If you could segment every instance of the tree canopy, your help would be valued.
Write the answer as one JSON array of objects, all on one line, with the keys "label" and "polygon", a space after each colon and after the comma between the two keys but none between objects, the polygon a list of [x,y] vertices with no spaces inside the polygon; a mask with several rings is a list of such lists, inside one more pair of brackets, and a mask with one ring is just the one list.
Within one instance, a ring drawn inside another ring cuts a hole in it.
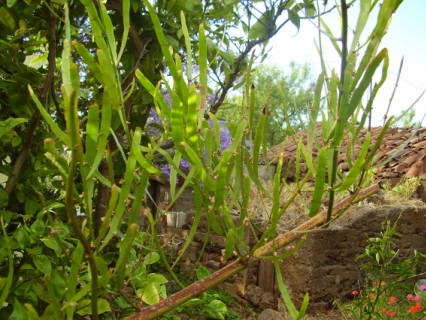
[{"label": "tree canopy", "polygon": [[[308,121],[308,112],[313,100],[313,89],[315,85],[315,81],[311,72],[309,65],[300,65],[292,61],[289,65],[289,71],[285,72],[280,68],[275,66],[261,65],[257,66],[253,73],[253,84],[256,89],[253,134],[255,134],[263,108],[267,105],[270,115],[267,125],[266,139],[268,147],[272,147],[282,142],[285,137],[303,128]],[[241,112],[241,108],[246,106],[242,94],[238,96],[234,93],[227,100],[228,105],[219,112],[218,116],[230,120],[237,120]]]}]

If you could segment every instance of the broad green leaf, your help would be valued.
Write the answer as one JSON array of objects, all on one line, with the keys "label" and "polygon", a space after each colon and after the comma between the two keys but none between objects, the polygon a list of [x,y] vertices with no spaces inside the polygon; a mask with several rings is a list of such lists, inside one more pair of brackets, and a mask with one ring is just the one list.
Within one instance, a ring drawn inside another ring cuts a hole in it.
[{"label": "broad green leaf", "polygon": [[214,319],[226,320],[225,319],[225,315],[226,315],[228,311],[226,306],[223,301],[218,300],[214,300],[209,303],[210,304],[205,305],[204,310],[206,310],[208,316]]},{"label": "broad green leaf", "polygon": [[0,208],[4,208],[8,205],[9,197],[7,193],[5,192],[3,188],[0,188]]},{"label": "broad green leaf", "polygon": [[207,269],[207,268],[202,265],[200,265],[197,269],[197,279],[200,280],[201,280],[209,276],[210,274],[210,273]]},{"label": "broad green leaf", "polygon": [[66,290],[67,285],[65,281],[60,275],[57,271],[58,270],[53,270],[51,281],[52,281],[53,292],[55,293],[55,297],[58,299],[62,299],[62,298],[65,294],[67,290],[67,288]]},{"label": "broad green leaf", "polygon": [[25,303],[24,306],[26,309],[28,313],[29,318],[27,319],[32,320],[39,320],[40,318],[38,314],[33,305],[29,304],[30,303]]},{"label": "broad green leaf", "polygon": [[161,274],[160,274],[150,273],[152,274],[148,274],[147,281],[156,284],[164,284],[168,282],[169,282],[166,277]]},{"label": "broad green leaf", "polygon": [[13,17],[5,7],[0,7],[0,22],[12,31],[16,30],[15,29],[16,23],[14,18]]},{"label": "broad green leaf", "polygon": [[148,265],[153,264],[160,260],[160,255],[156,252],[151,252],[144,258],[143,263],[143,264]]},{"label": "broad green leaf", "polygon": [[57,257],[60,257],[62,255],[63,251],[58,241],[55,237],[50,237],[48,238],[40,239],[47,247],[52,249],[54,250]]},{"label": "broad green leaf", "polygon": [[[91,300],[82,300],[78,302],[77,309],[77,313],[81,315],[82,316],[87,315],[91,315],[92,313],[91,304]],[[107,300],[100,298],[97,301],[98,309],[98,313],[100,314],[111,311],[111,309]]]},{"label": "broad green leaf", "polygon": [[32,225],[31,224],[30,230],[39,237],[43,236],[44,234],[45,229],[46,225],[44,221],[42,219],[38,218],[37,218]]},{"label": "broad green leaf", "polygon": [[55,303],[51,302],[46,308],[43,314],[40,318],[39,320],[44,320],[63,319],[63,314],[56,308]]},{"label": "broad green leaf", "polygon": [[32,257],[33,259],[33,261],[37,268],[39,270],[44,274],[48,275],[52,274],[52,268],[51,263],[48,258],[43,254],[39,254],[41,255],[36,255]]},{"label": "broad green leaf", "polygon": [[266,10],[258,20],[250,29],[248,35],[248,39],[253,39],[262,38],[269,34],[270,33],[275,30],[275,25],[272,24],[275,13],[275,10],[271,9],[273,10]]},{"label": "broad green leaf", "polygon": [[25,320],[29,319],[29,316],[27,311],[15,297],[13,305],[13,311],[10,315],[8,319],[11,320]]},{"label": "broad green leaf", "polygon": [[158,303],[159,301],[159,296],[158,291],[154,283],[149,283],[142,289],[137,290],[137,295],[141,298],[143,302],[147,303],[148,305],[152,305]]},{"label": "broad green leaf", "polygon": [[29,120],[22,118],[8,118],[8,119],[4,121],[0,121],[0,138],[6,133],[16,126]]},{"label": "broad green leaf", "polygon": [[7,0],[6,4],[7,2],[7,7],[11,8],[17,1],[18,0]]},{"label": "broad green leaf", "polygon": [[289,9],[290,10],[287,10],[289,19],[297,29],[299,32],[300,26],[300,18],[297,12],[293,10]]}]

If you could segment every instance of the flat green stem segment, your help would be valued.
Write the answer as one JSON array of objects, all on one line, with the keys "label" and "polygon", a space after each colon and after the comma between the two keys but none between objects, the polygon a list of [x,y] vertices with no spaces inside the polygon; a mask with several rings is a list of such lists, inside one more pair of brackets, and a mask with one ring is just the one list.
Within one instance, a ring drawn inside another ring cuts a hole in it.
[{"label": "flat green stem segment", "polygon": [[[284,234],[280,235],[272,241],[255,251],[254,255],[249,258],[240,258],[231,263],[220,270],[201,280],[196,282],[155,305],[141,309],[139,312],[127,318],[127,320],[144,320],[155,319],[174,309],[193,298],[198,296],[207,290],[212,288],[235,274],[245,269],[258,261],[264,256],[269,256],[275,251],[285,246],[302,237],[308,231],[321,226],[326,223],[327,217],[327,211],[323,211],[308,221],[291,231]],[[375,184],[359,192],[355,197],[351,196],[335,206],[333,210],[336,219],[339,215],[336,214],[343,212],[353,204],[362,200],[376,193],[380,190],[379,184]]]}]

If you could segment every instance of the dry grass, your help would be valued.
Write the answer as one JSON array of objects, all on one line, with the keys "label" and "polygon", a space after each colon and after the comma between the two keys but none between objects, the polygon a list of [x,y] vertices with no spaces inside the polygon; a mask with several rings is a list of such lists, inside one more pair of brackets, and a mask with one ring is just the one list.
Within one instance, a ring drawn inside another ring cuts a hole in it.
[{"label": "dry grass", "polygon": [[[306,183],[303,188],[299,191],[296,183],[290,183],[282,188],[280,195],[280,208],[287,207],[284,213],[282,214],[278,228],[282,230],[289,230],[308,220],[309,207],[312,200],[313,187],[313,183]],[[403,179],[400,183],[393,187],[385,184],[382,192],[363,201],[358,205],[367,205],[377,207],[382,205],[401,204],[405,204],[417,206],[424,206],[426,205],[422,200],[418,199],[416,191],[420,183],[419,178]],[[263,220],[266,224],[270,221],[273,203],[263,192],[253,185],[251,189],[248,210],[250,218]],[[374,183],[374,172],[368,174],[362,186],[367,187]],[[350,195],[347,191],[345,192],[337,193],[335,199],[335,205]],[[271,182],[263,184],[268,195],[272,195],[274,190]],[[327,193],[324,193],[322,210],[326,210],[328,203]],[[291,200],[289,200],[296,194],[295,199]]]}]

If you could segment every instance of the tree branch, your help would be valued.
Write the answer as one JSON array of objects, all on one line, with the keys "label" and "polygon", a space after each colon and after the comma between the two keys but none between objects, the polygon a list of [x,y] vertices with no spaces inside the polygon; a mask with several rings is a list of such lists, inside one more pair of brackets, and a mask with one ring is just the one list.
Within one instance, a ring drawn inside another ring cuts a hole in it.
[{"label": "tree branch", "polygon": [[[39,94],[39,99],[42,105],[46,105],[49,89],[54,79],[56,56],[56,17],[46,6],[44,9],[48,23],[46,37],[48,40],[49,47],[48,60],[48,71],[45,80],[41,86]],[[28,154],[33,141],[34,133],[40,118],[40,112],[37,108],[33,114],[27,128],[27,132],[25,138],[21,151],[12,169],[5,187],[5,191],[9,196],[18,180],[19,174],[26,158]]]}]

